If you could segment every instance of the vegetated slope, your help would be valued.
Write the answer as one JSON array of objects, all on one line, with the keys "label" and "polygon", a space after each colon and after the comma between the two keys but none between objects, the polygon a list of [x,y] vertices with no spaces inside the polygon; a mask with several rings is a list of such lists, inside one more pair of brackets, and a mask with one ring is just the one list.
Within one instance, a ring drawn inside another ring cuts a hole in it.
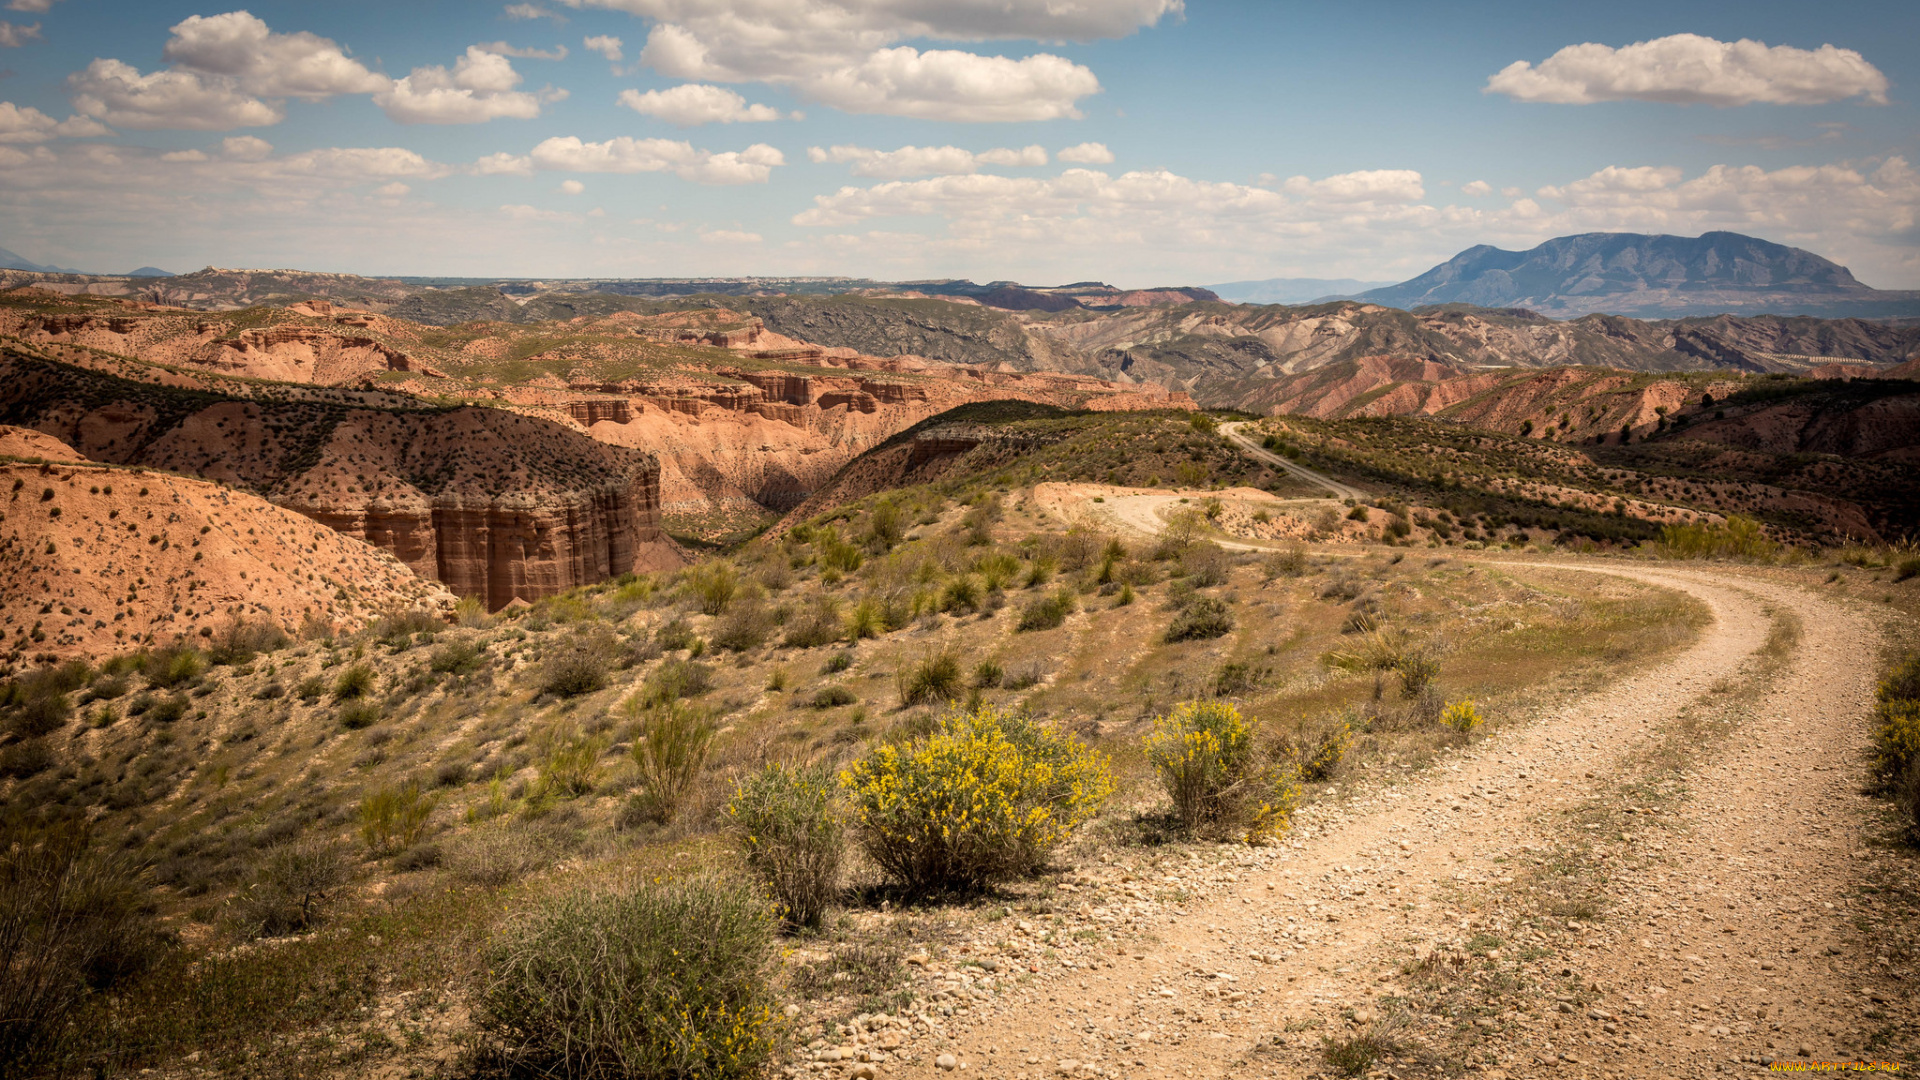
[{"label": "vegetated slope", "polygon": [[[145,469],[114,468],[80,460],[38,465],[0,458],[0,491],[7,492],[0,520],[0,626],[7,663],[101,655],[183,636],[207,637],[237,623],[273,623],[291,632],[305,626],[358,628],[369,617],[398,608],[450,609],[454,598],[445,589],[416,575],[392,556],[249,493],[209,482]],[[53,440],[42,434],[25,438],[0,428],[0,452]]]},{"label": "vegetated slope", "polygon": [[0,355],[0,378],[10,390],[0,409],[0,421],[51,433],[95,460],[162,468],[202,476],[258,495],[392,553],[417,572],[497,608],[514,598],[531,599],[633,570],[678,564],[679,556],[659,528],[658,463],[647,453],[597,442],[564,425],[495,408],[370,407],[349,393],[328,401],[313,391],[289,401],[275,384],[259,384],[254,395],[181,389],[114,377],[7,347]]},{"label": "vegetated slope", "polygon": [[1624,233],[1590,233],[1555,238],[1520,253],[1479,244],[1407,282],[1359,294],[1360,300],[1405,308],[1460,302],[1487,307],[1524,307],[1554,316],[1571,317],[1597,312],[1653,318],[1730,312],[1751,313],[1889,316],[1920,315],[1920,292],[1882,292],[1859,283],[1847,269],[1811,252],[1729,232],[1709,232],[1697,237]]}]

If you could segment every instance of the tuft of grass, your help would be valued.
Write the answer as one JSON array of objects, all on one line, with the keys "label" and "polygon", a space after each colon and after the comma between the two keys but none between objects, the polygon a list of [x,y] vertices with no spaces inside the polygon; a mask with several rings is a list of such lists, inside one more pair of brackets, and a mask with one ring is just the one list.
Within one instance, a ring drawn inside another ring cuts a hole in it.
[{"label": "tuft of grass", "polygon": [[896,688],[904,708],[932,702],[943,702],[957,699],[962,683],[960,663],[954,651],[947,647],[924,654],[921,659],[896,671]]},{"label": "tuft of grass", "polygon": [[409,781],[396,786],[381,788],[364,796],[358,807],[361,838],[374,854],[393,854],[411,847],[421,836],[437,800],[434,796],[423,793],[418,783]]},{"label": "tuft of grass", "polygon": [[638,772],[641,788],[630,798],[630,813],[638,819],[663,824],[673,820],[697,785],[710,752],[716,730],[708,711],[676,699],[650,702],[630,697],[624,708],[636,719],[630,754]]},{"label": "tuft of grass", "polygon": [[356,663],[345,668],[334,680],[332,694],[336,702],[354,701],[365,697],[372,693],[377,682],[377,676],[372,667],[364,663]]},{"label": "tuft of grass", "polygon": [[369,728],[378,723],[383,718],[381,710],[375,703],[368,701],[352,701],[341,706],[337,714],[337,720],[342,727],[348,730],[361,730]]}]

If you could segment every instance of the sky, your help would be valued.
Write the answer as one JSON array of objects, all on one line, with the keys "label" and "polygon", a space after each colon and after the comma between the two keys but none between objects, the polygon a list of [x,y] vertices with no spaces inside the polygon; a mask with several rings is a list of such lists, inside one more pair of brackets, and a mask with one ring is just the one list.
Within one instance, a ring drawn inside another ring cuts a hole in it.
[{"label": "sky", "polygon": [[850,276],[894,280],[964,277],[1041,285],[1098,279],[1131,288],[1281,277],[1403,280],[1476,243],[1518,249],[1577,231],[1743,232],[1822,253],[1877,288],[1920,289],[1919,3],[1640,2],[1576,5],[1349,0],[1341,4],[1184,0],[537,0],[512,4],[432,0],[226,3],[177,0],[0,0],[0,245],[36,261],[93,270],[285,267],[364,274],[514,277]]}]

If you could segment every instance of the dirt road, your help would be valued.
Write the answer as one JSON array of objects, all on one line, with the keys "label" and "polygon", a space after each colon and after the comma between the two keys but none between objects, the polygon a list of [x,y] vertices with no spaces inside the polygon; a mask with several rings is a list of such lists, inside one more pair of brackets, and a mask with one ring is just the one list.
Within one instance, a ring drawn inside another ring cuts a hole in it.
[{"label": "dirt road", "polygon": [[1643,567],[1596,561],[1502,565],[1512,574],[1607,573],[1684,591],[1710,607],[1713,623],[1686,651],[1603,692],[1485,739],[1423,776],[1396,784],[1361,783],[1316,806],[1282,848],[1223,850],[1222,861],[1155,879],[1120,876],[1116,902],[1093,912],[1114,925],[1110,958],[1085,967],[1040,966],[1029,983],[978,993],[954,1022],[928,1018],[933,1033],[886,1073],[913,1077],[966,1067],[991,1077],[1329,1075],[1327,1049],[1371,1033],[1380,1049],[1372,1075],[1422,1076],[1476,1069],[1484,1076],[1684,1076],[1763,1068],[1762,1061],[1850,1060],[1868,1053],[1888,999],[1871,989],[1876,947],[1850,924],[1869,801],[1861,795],[1879,632],[1865,610],[1730,569]]},{"label": "dirt road", "polygon": [[1364,501],[1368,496],[1360,489],[1336,480],[1262,448],[1257,441],[1242,432],[1244,422],[1228,422],[1220,425],[1220,432],[1244,452],[1262,462],[1284,470],[1301,479],[1325,488],[1331,492],[1334,499]]}]

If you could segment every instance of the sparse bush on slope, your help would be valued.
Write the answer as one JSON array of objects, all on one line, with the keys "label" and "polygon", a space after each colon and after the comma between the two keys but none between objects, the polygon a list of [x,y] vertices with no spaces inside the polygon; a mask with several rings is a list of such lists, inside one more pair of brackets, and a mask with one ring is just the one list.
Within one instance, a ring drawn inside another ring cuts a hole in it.
[{"label": "sparse bush on slope", "polygon": [[759,1074],[775,1048],[776,1027],[768,971],[774,953],[774,920],[766,902],[739,884],[707,876],[654,883],[630,879],[608,888],[581,889],[550,899],[499,934],[486,950],[487,977],[474,1018],[505,1065],[523,1074],[579,1080],[739,1080]]},{"label": "sparse bush on slope", "polygon": [[826,767],[772,763],[742,780],[726,810],[727,821],[751,868],[781,907],[782,916],[794,927],[817,928],[835,891],[844,846],[845,820],[839,783]]},{"label": "sparse bush on slope", "polygon": [[853,800],[853,821],[864,849],[889,877],[916,891],[969,890],[1032,872],[1077,827],[1092,816],[1112,793],[1113,779],[1106,760],[1076,740],[1017,713],[984,706],[973,712],[950,711],[931,735],[905,745],[884,745],[846,771],[842,779]]},{"label": "sparse bush on slope", "polygon": [[1155,731],[1145,739],[1146,756],[1158,774],[1184,830],[1194,834],[1242,835],[1250,840],[1284,831],[1298,798],[1295,768],[1263,760],[1255,745],[1255,732],[1234,706],[1223,702],[1188,702],[1155,720]]}]

